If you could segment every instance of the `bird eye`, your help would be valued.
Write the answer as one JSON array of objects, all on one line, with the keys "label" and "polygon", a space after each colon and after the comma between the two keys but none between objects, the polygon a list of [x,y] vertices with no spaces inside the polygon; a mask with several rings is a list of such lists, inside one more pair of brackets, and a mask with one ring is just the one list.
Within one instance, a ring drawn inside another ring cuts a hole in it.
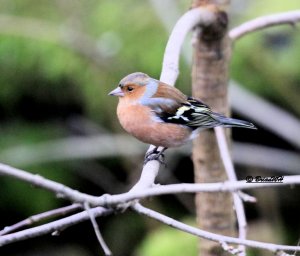
[{"label": "bird eye", "polygon": [[131,90],[132,92],[134,88],[129,86],[128,85],[127,89],[130,93]]}]

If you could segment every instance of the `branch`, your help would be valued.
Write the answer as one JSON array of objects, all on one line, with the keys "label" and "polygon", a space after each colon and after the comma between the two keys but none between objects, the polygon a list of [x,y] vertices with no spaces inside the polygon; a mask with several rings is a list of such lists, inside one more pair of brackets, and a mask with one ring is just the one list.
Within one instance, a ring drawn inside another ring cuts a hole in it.
[{"label": "branch", "polygon": [[291,11],[289,12],[281,13],[277,14],[273,14],[266,16],[260,17],[247,22],[237,27],[232,29],[229,33],[229,35],[232,40],[236,40],[243,36],[255,31],[263,29],[269,27],[278,25],[289,24],[294,25],[295,23],[300,21],[300,11]]},{"label": "branch", "polygon": [[30,217],[15,224],[14,225],[5,227],[4,229],[0,231],[0,236],[5,235],[12,232],[25,227],[41,221],[44,220],[55,217],[62,216],[63,216],[77,210],[82,208],[82,204],[74,204],[67,206],[45,212],[31,216]]},{"label": "branch", "polygon": [[[44,235],[63,230],[73,225],[80,223],[89,219],[88,212],[84,211],[62,219],[36,227],[31,228],[21,231],[6,235],[0,237],[0,246],[2,246],[19,241]],[[101,207],[97,207],[90,210],[95,217],[106,216],[113,213],[113,209],[106,209]]]},{"label": "branch", "polygon": [[183,223],[175,220],[169,217],[147,208],[137,203],[131,207],[135,211],[140,214],[147,216],[172,227],[191,234],[196,236],[210,240],[215,241],[221,244],[227,244],[227,243],[247,246],[250,247],[268,250],[274,252],[278,252],[279,250],[292,251],[300,251],[300,246],[294,246],[280,245],[255,241],[236,238],[220,235],[212,233],[190,226]]},{"label": "branch", "polygon": [[13,177],[26,182],[37,187],[43,188],[50,191],[55,193],[59,197],[68,199],[73,202],[78,202],[83,203],[87,201],[95,206],[95,199],[97,202],[97,197],[85,194],[78,191],[70,188],[59,183],[45,178],[39,175],[33,174],[4,164],[0,163],[0,174],[8,176]]},{"label": "branch", "polygon": [[260,182],[255,182],[255,178],[252,182],[246,182],[245,180],[233,182],[229,181],[213,183],[185,183],[169,185],[165,185],[157,186],[150,188],[145,188],[142,192],[141,190],[117,195],[107,196],[105,198],[99,197],[98,201],[101,206],[103,201],[105,200],[106,205],[114,206],[118,204],[140,199],[161,195],[183,193],[215,192],[235,192],[244,189],[251,189],[273,187],[277,187],[291,185],[300,184],[300,175],[292,175],[290,176],[273,176],[276,177],[283,178],[282,183],[278,182],[270,182],[266,183]]},{"label": "branch", "polygon": [[104,252],[106,256],[111,256],[112,254],[112,253],[104,240],[99,228],[99,227],[96,221],[94,213],[91,209],[88,203],[86,202],[85,201],[84,206],[85,208],[87,213],[88,213],[90,220],[94,229],[95,233],[100,245]]},{"label": "branch", "polygon": [[[214,128],[214,129],[216,136],[220,154],[223,163],[228,177],[229,182],[235,182],[238,180],[237,179],[232,161],[229,151],[228,145],[226,139],[224,128],[220,127],[218,127]],[[238,237],[241,239],[246,239],[247,233],[247,224],[245,211],[244,207],[243,202],[238,192],[233,192],[232,197],[233,195],[233,201],[236,213],[238,226]],[[245,246],[239,246],[240,253],[238,254],[242,256],[246,255],[245,250]]]},{"label": "branch", "polygon": [[160,80],[170,85],[174,85],[177,79],[179,72],[179,63],[180,51],[184,40],[188,32],[189,32],[196,26],[208,26],[213,23],[216,19],[215,12],[206,7],[198,7],[191,10],[187,12],[178,20],[173,29],[168,41],[165,51]]},{"label": "branch", "polygon": [[[242,189],[247,189],[294,184],[300,184],[300,176],[289,176],[284,178],[283,183],[245,183],[245,181],[233,182],[226,182],[202,184],[184,184],[161,186],[156,186],[152,188],[133,190],[127,193],[113,196],[109,196],[95,197],[84,194],[61,185],[57,187],[57,183],[29,173],[1,164],[0,169],[1,174],[13,176],[17,174],[17,177],[33,184],[61,194],[65,198],[78,201],[85,200],[94,204],[101,204],[107,206],[113,206],[134,200],[157,195],[180,193],[209,192],[231,191],[232,192]],[[170,225],[187,232],[204,238],[223,243],[232,243],[274,251],[279,250],[300,250],[300,247],[284,246],[265,243],[221,236],[190,227],[182,223],[178,222],[151,210],[144,208],[138,204],[134,204],[133,209],[148,216],[159,220]],[[89,214],[85,211],[47,224],[14,233],[8,235],[0,236],[0,246],[22,240],[39,236],[61,230],[78,223],[89,219]],[[113,209],[107,209],[100,207],[89,209],[95,217],[107,215],[113,213]]]},{"label": "branch", "polygon": [[[108,206],[113,207],[131,201],[148,197],[168,194],[187,193],[210,192],[233,192],[244,189],[265,188],[267,187],[282,186],[300,184],[300,175],[292,175],[283,177],[282,183],[264,183],[260,182],[256,183],[252,182],[247,183],[245,180],[234,182],[225,181],[225,182],[197,184],[190,184],[186,183],[169,185],[139,188],[137,189],[133,189],[129,192],[121,194],[115,195],[92,196],[72,189],[59,183],[49,180],[38,175],[31,174],[19,169],[14,168],[0,163],[0,174],[17,178],[17,179],[25,181],[33,185],[53,192],[63,198],[70,200],[70,201],[82,203],[87,202],[92,206]],[[156,163],[158,161],[151,161],[152,163]]]}]

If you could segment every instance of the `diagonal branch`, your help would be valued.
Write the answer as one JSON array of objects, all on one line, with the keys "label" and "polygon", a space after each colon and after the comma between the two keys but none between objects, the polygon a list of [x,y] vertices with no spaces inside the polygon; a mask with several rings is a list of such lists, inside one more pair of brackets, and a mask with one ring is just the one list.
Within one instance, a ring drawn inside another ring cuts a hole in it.
[{"label": "diagonal branch", "polygon": [[[10,234],[2,236],[0,236],[0,247],[5,245],[19,241],[44,235],[52,233],[61,231],[73,225],[80,223],[89,219],[89,214],[85,211],[78,213],[71,216],[66,217],[56,221],[38,226]],[[98,207],[90,210],[95,217],[111,215],[113,213],[113,209],[106,209],[102,207]]]},{"label": "diagonal branch", "polygon": [[100,245],[104,252],[106,256],[111,256],[112,254],[112,253],[104,240],[104,239],[101,233],[98,225],[96,221],[94,213],[91,209],[88,202],[85,202],[84,204],[84,208],[85,208],[87,213],[88,213],[90,220],[94,229],[95,233]]},{"label": "diagonal branch", "polygon": [[17,230],[33,224],[41,221],[44,220],[55,217],[62,216],[66,215],[74,211],[78,210],[82,208],[82,206],[83,205],[74,203],[74,204],[56,209],[45,212],[31,216],[30,217],[15,224],[14,225],[5,227],[4,229],[0,231],[0,236],[5,235],[9,233],[11,233]]},{"label": "diagonal branch", "polygon": [[206,7],[198,7],[187,12],[178,20],[172,31],[165,49],[164,57],[160,79],[162,81],[170,85],[174,85],[177,79],[179,72],[179,60],[181,48],[185,39],[187,34],[197,25],[202,27],[203,26],[208,26],[213,23],[216,19],[215,11],[213,11]]},{"label": "diagonal branch", "polygon": [[281,250],[290,251],[300,251],[300,246],[293,246],[281,245],[269,243],[260,242],[252,240],[249,240],[220,235],[205,231],[188,225],[152,210],[145,207],[138,203],[132,206],[131,208],[138,213],[154,219],[165,224],[177,229],[193,235],[223,244],[227,244],[227,243],[247,246],[250,247],[268,250],[268,251],[277,252]]},{"label": "diagonal branch", "polygon": [[273,14],[266,16],[260,17],[247,22],[237,27],[232,29],[229,33],[229,35],[232,40],[236,40],[243,36],[244,36],[252,32],[273,26],[287,24],[293,25],[297,22],[300,22],[300,11],[292,11],[288,12],[275,14]]},{"label": "diagonal branch", "polygon": [[0,174],[8,176],[13,177],[26,182],[37,187],[43,188],[50,191],[55,193],[59,197],[66,198],[73,202],[78,202],[82,203],[86,201],[92,203],[97,197],[85,194],[78,191],[70,188],[62,184],[45,178],[41,176],[36,174],[32,174],[23,170],[19,169],[0,163]]},{"label": "diagonal branch", "polygon": [[[237,179],[235,171],[231,157],[229,151],[224,130],[224,128],[220,127],[219,127],[214,128],[214,129],[216,136],[219,149],[221,158],[223,162],[228,178],[228,180],[232,182],[236,182],[238,180]],[[232,192],[234,206],[236,214],[238,226],[238,237],[241,239],[246,239],[247,235],[247,224],[245,211],[244,207],[243,202],[239,194],[239,191]],[[245,252],[245,247],[243,246],[239,246],[239,250],[241,251],[240,255],[246,255]]]}]

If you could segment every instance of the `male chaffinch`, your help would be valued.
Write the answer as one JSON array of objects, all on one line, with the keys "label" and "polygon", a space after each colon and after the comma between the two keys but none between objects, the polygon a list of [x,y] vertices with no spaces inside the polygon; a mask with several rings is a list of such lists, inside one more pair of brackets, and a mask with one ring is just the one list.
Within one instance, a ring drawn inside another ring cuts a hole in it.
[{"label": "male chaffinch", "polygon": [[206,104],[196,99],[187,96],[174,87],[152,78],[145,74],[140,72],[136,72],[128,75],[121,80],[118,87],[109,93],[109,95],[118,96],[119,100],[117,108],[117,114],[122,127],[129,133],[141,141],[146,143],[155,145],[157,147],[161,146],[165,148],[181,146],[198,135],[201,130],[218,126],[256,129],[252,123],[236,119],[226,117],[218,113],[213,112]]}]

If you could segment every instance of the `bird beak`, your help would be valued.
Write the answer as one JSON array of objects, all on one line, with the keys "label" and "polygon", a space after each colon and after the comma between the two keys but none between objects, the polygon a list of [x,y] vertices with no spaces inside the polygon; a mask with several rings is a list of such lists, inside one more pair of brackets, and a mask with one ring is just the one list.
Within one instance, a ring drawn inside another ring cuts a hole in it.
[{"label": "bird beak", "polygon": [[110,92],[108,95],[113,96],[123,97],[124,95],[124,94],[121,89],[122,88],[118,87],[117,88]]}]

